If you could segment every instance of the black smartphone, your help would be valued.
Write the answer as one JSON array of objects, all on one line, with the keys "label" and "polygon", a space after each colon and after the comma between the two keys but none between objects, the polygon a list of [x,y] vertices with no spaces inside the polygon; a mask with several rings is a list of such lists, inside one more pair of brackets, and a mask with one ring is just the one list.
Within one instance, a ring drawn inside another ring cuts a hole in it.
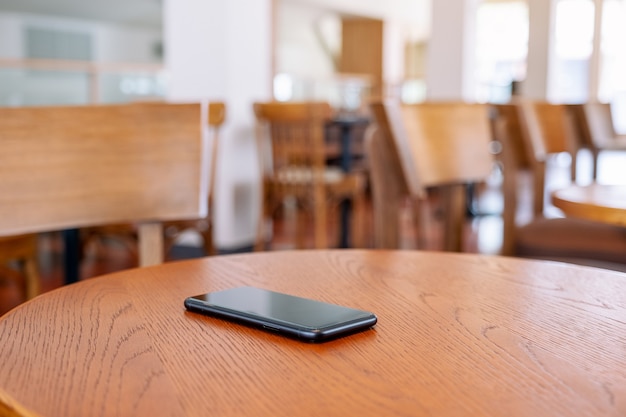
[{"label": "black smartphone", "polygon": [[185,298],[184,305],[190,311],[223,318],[310,342],[322,342],[371,328],[377,321],[377,317],[372,313],[342,306],[253,287],[241,287]]}]

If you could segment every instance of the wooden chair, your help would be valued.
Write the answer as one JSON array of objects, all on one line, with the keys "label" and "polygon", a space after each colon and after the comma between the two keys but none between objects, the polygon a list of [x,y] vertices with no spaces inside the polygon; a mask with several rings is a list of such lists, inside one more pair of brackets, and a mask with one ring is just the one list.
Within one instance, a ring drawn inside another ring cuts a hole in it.
[{"label": "wooden chair", "polygon": [[[194,220],[185,220],[167,221],[163,223],[165,244],[164,253],[166,258],[176,242],[185,231],[196,231],[202,237],[205,254],[216,255],[216,250],[213,239],[213,219],[214,207],[213,203],[217,169],[217,157],[219,148],[220,130],[225,120],[226,110],[224,102],[210,102],[207,106],[207,117],[208,135],[210,154],[210,162],[209,167],[210,171],[207,175],[209,185],[208,204],[208,216],[202,219]],[[129,251],[136,252],[137,230],[133,224],[119,224],[97,227],[83,228],[81,231],[83,247],[100,242],[104,239],[116,239],[125,244]],[[159,104],[151,101],[151,103],[132,103],[136,105]]]},{"label": "wooden chair", "polygon": [[201,218],[206,215],[208,198],[203,174],[206,162],[202,157],[204,151],[201,134],[201,113],[199,104],[152,104],[68,107],[32,107],[0,109],[0,214],[0,237],[109,224],[134,223],[138,225],[140,266],[163,262],[163,244],[162,221]]},{"label": "wooden chair", "polygon": [[529,162],[532,171],[533,185],[533,216],[543,216],[546,205],[545,201],[547,197],[546,180],[547,165],[551,156],[564,153],[569,155],[571,159],[570,172],[571,181],[575,181],[577,177],[577,155],[581,147],[580,143],[577,139],[571,112],[569,112],[566,105],[549,103],[544,101],[520,100],[514,105],[517,112],[523,146],[513,145],[524,150],[525,157]]},{"label": "wooden chair", "polygon": [[368,137],[368,152],[371,176],[375,223],[376,246],[391,248],[398,246],[397,222],[399,205],[398,200],[410,199],[418,229],[418,248],[425,248],[423,233],[427,228],[424,223],[427,219],[424,210],[429,195],[436,191],[440,194],[444,211],[444,236],[443,249],[457,251],[462,250],[464,221],[467,210],[467,185],[485,180],[491,173],[494,166],[494,156],[489,149],[492,139],[489,120],[488,108],[484,105],[455,102],[402,105],[388,101],[371,103],[371,108],[379,130]]},{"label": "wooden chair", "polygon": [[262,182],[262,195],[255,250],[261,250],[265,248],[269,236],[267,228],[279,208],[284,207],[285,200],[292,198],[296,205],[296,244],[298,248],[304,248],[306,233],[303,229],[308,225],[300,220],[302,214],[308,214],[312,217],[314,241],[314,248],[328,248],[328,210],[344,199],[351,199],[353,203],[352,223],[353,239],[355,246],[361,245],[361,224],[362,198],[364,193],[365,179],[362,175],[345,173],[338,167],[329,167],[325,163],[324,124],[331,114],[329,103],[315,102],[283,103],[275,102],[267,103],[255,103],[253,107],[257,122],[257,143]]},{"label": "wooden chair", "polygon": [[592,175],[594,182],[597,178],[598,160],[601,151],[626,151],[626,135],[621,135],[616,132],[612,115],[611,103],[591,102],[588,103],[568,105],[568,109],[572,112],[574,123],[581,145],[590,150],[593,156]]},{"label": "wooden chair", "polygon": [[[575,152],[576,142],[572,117],[566,105],[551,104],[543,102],[526,101],[505,105],[496,105],[497,137],[503,144],[504,183],[503,187],[505,203],[504,216],[505,230],[503,248],[503,254],[530,258],[554,260],[626,271],[626,229],[603,224],[570,218],[550,218],[545,215],[546,175],[546,165],[550,155],[563,152]],[[532,205],[530,217],[521,224],[518,220],[518,184],[520,167],[525,167],[520,161],[528,160],[531,177]],[[510,130],[507,126],[520,126],[519,131]],[[520,150],[525,155],[519,156]]]}]

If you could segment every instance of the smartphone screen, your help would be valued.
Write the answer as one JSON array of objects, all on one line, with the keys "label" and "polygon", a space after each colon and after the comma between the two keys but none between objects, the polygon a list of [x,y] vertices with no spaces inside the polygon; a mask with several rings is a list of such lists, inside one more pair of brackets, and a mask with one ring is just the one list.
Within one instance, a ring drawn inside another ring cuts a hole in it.
[{"label": "smartphone screen", "polygon": [[377,321],[377,317],[373,313],[337,305],[253,287],[241,287],[186,298],[184,304],[188,310],[235,321],[303,340],[315,342],[329,340],[371,328]]}]

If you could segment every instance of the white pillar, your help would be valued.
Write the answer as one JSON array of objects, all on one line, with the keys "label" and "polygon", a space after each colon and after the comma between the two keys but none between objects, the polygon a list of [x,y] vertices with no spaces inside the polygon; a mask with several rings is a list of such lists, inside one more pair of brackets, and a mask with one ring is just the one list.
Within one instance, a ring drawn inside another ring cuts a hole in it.
[{"label": "white pillar", "polygon": [[428,45],[426,77],[427,93],[428,100],[462,100],[475,101],[474,85],[475,51],[475,31],[477,0],[438,0],[432,2],[432,30]]},{"label": "white pillar", "polygon": [[272,95],[272,23],[273,5],[271,0],[165,0],[163,9],[164,15],[164,43],[165,65],[169,77],[168,101],[224,100],[227,106],[226,122],[221,134],[217,170],[217,183],[215,193],[215,244],[220,249],[233,249],[252,244],[255,232],[259,193],[258,188],[258,168],[254,138],[254,117],[251,104],[256,100],[270,100]]},{"label": "white pillar", "polygon": [[544,100],[549,98],[549,87],[553,65],[551,63],[551,59],[555,56],[554,52],[555,42],[555,26],[556,0],[528,0],[529,14],[529,39],[527,63],[527,74],[525,79],[522,84],[521,93],[526,97],[537,100]]},{"label": "white pillar", "polygon": [[604,8],[604,0],[594,0],[594,34],[592,54],[590,58],[589,79],[589,90],[588,95],[589,101],[598,101],[601,67],[601,62],[602,56],[601,52],[602,24]]}]

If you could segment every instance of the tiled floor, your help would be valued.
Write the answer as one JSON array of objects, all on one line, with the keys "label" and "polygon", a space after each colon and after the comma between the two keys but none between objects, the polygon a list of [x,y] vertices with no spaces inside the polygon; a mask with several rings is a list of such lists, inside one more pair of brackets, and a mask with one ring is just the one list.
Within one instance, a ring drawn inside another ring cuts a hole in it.
[{"label": "tiled floor", "polygon": [[[464,249],[469,252],[497,254],[500,248],[502,223],[499,214],[502,205],[498,172],[494,170],[494,174],[486,186],[480,189],[477,211],[492,214],[467,217],[467,239]],[[98,244],[94,243],[87,247],[81,267],[81,275],[83,279],[122,269],[136,266],[136,259],[132,251],[128,250],[127,242],[109,239]],[[63,281],[61,236],[57,233],[41,234],[40,245],[40,266],[42,278],[42,291],[49,291],[62,285]],[[0,315],[22,302],[23,296],[20,286],[21,282],[19,275],[9,268],[0,267]],[[611,183],[626,183],[626,152],[620,153],[606,153],[601,156],[601,167],[598,178],[600,182]],[[556,188],[568,182],[568,160],[552,160],[548,184],[550,188]],[[406,249],[415,249],[416,236],[413,230],[409,213],[401,217],[402,227],[402,247]],[[438,249],[441,241],[438,225],[437,206],[433,204],[431,228],[427,232],[428,249]],[[273,248],[277,250],[291,247],[288,240],[289,228],[287,223],[278,223],[275,234]],[[178,259],[203,255],[199,247],[180,246],[175,247],[169,258]],[[588,160],[584,156],[579,162],[580,172],[588,172]],[[588,182],[589,178],[582,176],[580,183]],[[371,238],[371,228],[367,227],[366,234]],[[329,230],[336,230],[335,224],[329,224]]]}]

